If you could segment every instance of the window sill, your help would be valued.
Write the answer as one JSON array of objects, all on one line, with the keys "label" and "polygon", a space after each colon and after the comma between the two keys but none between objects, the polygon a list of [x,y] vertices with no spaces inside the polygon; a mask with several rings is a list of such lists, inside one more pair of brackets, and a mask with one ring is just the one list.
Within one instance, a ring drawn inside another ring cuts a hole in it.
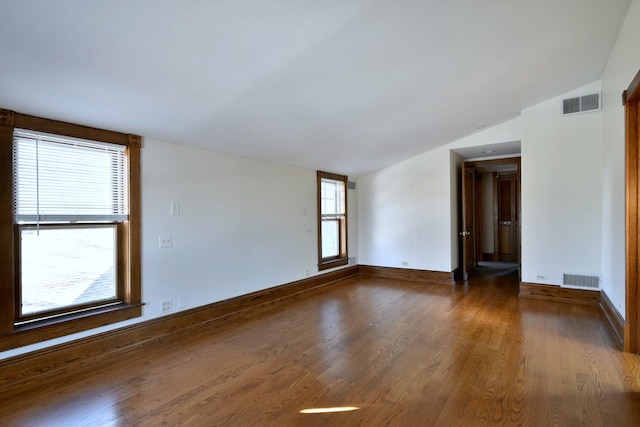
[{"label": "window sill", "polygon": [[120,304],[113,306],[40,321],[35,321],[27,324],[16,326],[13,331],[7,334],[0,335],[0,351],[4,351],[52,339],[72,334],[131,319],[142,315],[142,304]]},{"label": "window sill", "polygon": [[318,265],[319,272],[320,271],[321,271],[337,267],[343,266],[348,264],[348,258],[344,257],[346,258],[340,258],[331,260],[323,261]]}]

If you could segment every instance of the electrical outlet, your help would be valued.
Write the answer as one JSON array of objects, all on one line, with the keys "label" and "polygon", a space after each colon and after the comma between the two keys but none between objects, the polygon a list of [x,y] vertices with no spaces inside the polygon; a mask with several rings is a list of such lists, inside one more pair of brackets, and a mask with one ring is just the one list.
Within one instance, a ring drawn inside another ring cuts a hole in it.
[{"label": "electrical outlet", "polygon": [[406,267],[410,264],[406,261],[402,261],[401,264],[401,266]]},{"label": "electrical outlet", "polygon": [[539,279],[544,280],[545,278],[545,276],[543,275],[537,275],[536,278]]},{"label": "electrical outlet", "polygon": [[309,269],[305,269],[304,272],[304,277],[309,277],[310,273],[310,270]]},{"label": "electrical outlet", "polygon": [[178,202],[170,202],[170,211],[171,215],[180,215],[180,203]]},{"label": "electrical outlet", "polygon": [[178,308],[181,309],[185,308],[186,306],[186,296],[183,295],[178,297]]},{"label": "electrical outlet", "polygon": [[162,248],[167,248],[172,247],[172,236],[170,235],[160,235],[159,238],[159,247]]},{"label": "electrical outlet", "polygon": [[172,301],[170,300],[165,300],[161,302],[161,314],[163,314],[168,313],[172,311]]}]

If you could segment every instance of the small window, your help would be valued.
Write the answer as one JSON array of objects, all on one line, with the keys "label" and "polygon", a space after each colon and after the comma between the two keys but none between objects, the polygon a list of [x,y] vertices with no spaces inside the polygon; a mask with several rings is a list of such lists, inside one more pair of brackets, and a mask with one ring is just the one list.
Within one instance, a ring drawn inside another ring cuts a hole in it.
[{"label": "small window", "polygon": [[318,244],[319,258],[319,271],[348,264],[347,245],[347,203],[346,198],[347,176],[339,175],[318,171],[317,175],[318,187],[318,230],[319,240]]},{"label": "small window", "polygon": [[140,283],[139,155],[140,137],[107,131],[0,110],[5,123],[0,123],[0,148],[0,163],[11,166],[0,174],[6,184],[0,195],[0,205],[10,208],[0,212],[0,229],[10,237],[0,243],[3,254],[0,258],[0,312],[0,351],[136,317],[141,316]]}]

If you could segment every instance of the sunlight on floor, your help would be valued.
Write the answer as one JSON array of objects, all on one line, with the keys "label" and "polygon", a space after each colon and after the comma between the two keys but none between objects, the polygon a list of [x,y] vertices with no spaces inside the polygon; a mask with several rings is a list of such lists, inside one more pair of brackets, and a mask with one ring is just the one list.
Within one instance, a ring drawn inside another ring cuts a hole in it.
[{"label": "sunlight on floor", "polygon": [[309,408],[301,410],[300,413],[307,414],[333,413],[342,412],[347,412],[361,409],[358,407],[346,406],[344,407],[338,407],[316,408]]}]

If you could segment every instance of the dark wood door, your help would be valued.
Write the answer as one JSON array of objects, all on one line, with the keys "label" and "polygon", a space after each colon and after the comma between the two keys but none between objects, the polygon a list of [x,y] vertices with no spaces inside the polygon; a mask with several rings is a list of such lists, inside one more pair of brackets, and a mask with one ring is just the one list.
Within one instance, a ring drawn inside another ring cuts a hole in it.
[{"label": "dark wood door", "polygon": [[475,217],[474,212],[474,179],[475,169],[463,162],[462,175],[462,230],[460,233],[462,245],[462,276],[465,281],[469,279],[473,273],[475,266],[475,248],[473,236],[474,236],[474,221]]},{"label": "dark wood door", "polygon": [[513,262],[518,261],[518,197],[518,189],[517,175],[515,174],[501,175],[498,178],[498,247],[499,261],[508,261]]}]

